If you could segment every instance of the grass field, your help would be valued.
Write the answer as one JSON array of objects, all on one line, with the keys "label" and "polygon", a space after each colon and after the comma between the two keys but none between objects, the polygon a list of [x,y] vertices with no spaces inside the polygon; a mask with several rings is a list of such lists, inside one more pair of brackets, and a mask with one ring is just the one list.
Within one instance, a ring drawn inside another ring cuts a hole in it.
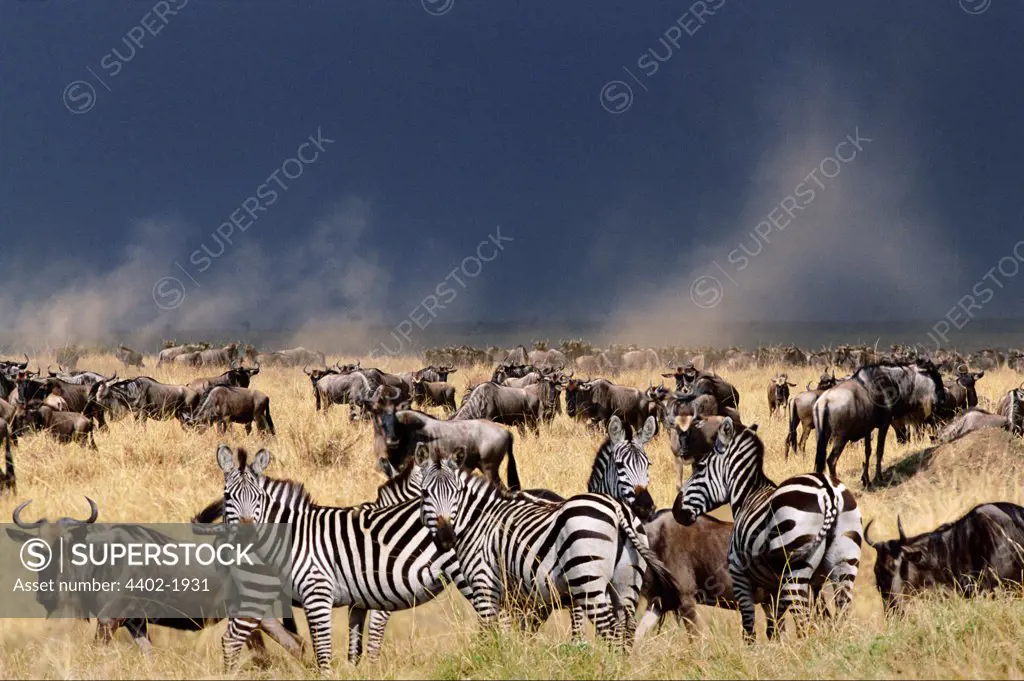
[{"label": "grass field", "polygon": [[[345,610],[335,613],[333,674],[340,678],[629,678],[808,677],[1003,678],[1024,676],[1024,601],[985,598],[972,601],[934,597],[915,603],[901,619],[885,619],[873,578],[874,551],[865,547],[852,608],[842,621],[817,625],[804,639],[787,633],[780,642],[766,643],[759,609],[760,642],[752,647],[743,646],[738,613],[700,607],[702,634],[691,638],[673,622],[644,641],[628,658],[599,645],[585,648],[570,647],[568,613],[558,613],[536,634],[480,634],[470,607],[456,592],[446,592],[432,603],[392,617],[380,663],[353,667],[346,662]],[[213,429],[201,435],[185,431],[175,422],[149,422],[145,428],[127,418],[96,434],[98,451],[58,443],[41,434],[23,438],[15,453],[19,482],[19,495],[0,499],[0,516],[7,522],[19,501],[34,499],[26,517],[69,515],[85,517],[85,494],[98,501],[101,522],[182,522],[221,493],[222,477],[214,456],[220,437]],[[909,534],[955,519],[979,502],[1002,500],[1024,503],[1024,448],[1004,432],[983,432],[922,457],[927,441],[898,446],[890,432],[885,463],[898,471],[891,486],[866,494],[858,484],[864,447],[851,444],[839,462],[839,476],[851,487],[876,537],[895,537],[897,512]],[[264,368],[252,384],[270,396],[277,437],[246,436],[239,425],[224,440],[233,446],[268,447],[273,455],[268,474],[302,480],[320,504],[347,505],[372,499],[383,478],[374,465],[369,423],[348,423],[348,407],[333,407],[326,415],[315,412],[309,379],[298,369]],[[0,619],[0,678],[223,678],[220,643],[225,623],[195,634],[153,628],[154,653],[148,658],[139,653],[123,630],[109,647],[93,643],[94,625],[76,620]],[[565,495],[584,491],[594,453],[602,438],[562,416],[537,436],[516,437],[516,456],[524,487],[547,487]],[[774,366],[726,374],[740,392],[743,421],[757,424],[767,447],[766,472],[776,480],[813,469],[813,436],[806,453],[783,461],[784,418],[768,418],[765,390]],[[269,640],[270,658],[259,663],[246,651],[238,675],[242,678],[317,677],[311,651],[301,666]],[[671,505],[675,495],[674,466],[664,433],[647,447],[652,462],[651,491],[660,508]],[[1020,383],[1020,375],[1004,370],[986,373],[978,392],[992,400]],[[184,383],[207,371],[172,368],[143,370],[160,381]],[[112,356],[86,356],[81,367],[127,375]],[[451,378],[460,393],[468,381],[487,380],[488,368],[455,372]],[[617,377],[617,382],[645,388],[658,374],[635,372]],[[814,369],[789,369],[790,378],[801,387],[817,374]],[[416,359],[381,364],[391,372],[416,369]],[[308,640],[306,624],[300,620],[299,631]]]}]

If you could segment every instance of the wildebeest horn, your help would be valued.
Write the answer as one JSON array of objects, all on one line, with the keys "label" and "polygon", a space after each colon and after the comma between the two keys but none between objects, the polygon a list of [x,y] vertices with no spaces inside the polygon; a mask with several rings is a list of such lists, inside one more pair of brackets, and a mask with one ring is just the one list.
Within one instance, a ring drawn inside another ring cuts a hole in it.
[{"label": "wildebeest horn", "polygon": [[807,390],[810,391],[812,390],[811,385],[811,381],[809,381],[807,385]]},{"label": "wildebeest horn", "polygon": [[51,366],[53,365],[48,364],[47,373],[52,377],[57,375],[53,372],[52,373]]},{"label": "wildebeest horn", "polygon": [[386,386],[387,389],[385,393],[382,394],[385,399],[389,399],[394,400],[401,396],[401,391],[397,388],[393,386]]},{"label": "wildebeest horn", "polygon": [[874,518],[867,523],[864,529],[863,537],[866,543],[877,550],[878,544],[870,539],[869,532],[870,528],[874,521]]},{"label": "wildebeest horn", "polygon": [[86,496],[86,498],[90,506],[90,516],[84,521],[69,517],[61,517],[58,521],[59,524],[67,526],[75,526],[95,523],[98,518],[98,508],[94,500]]},{"label": "wildebeest horn", "polygon": [[960,374],[965,374],[969,373],[969,368],[966,363],[961,363],[957,368],[957,372]]},{"label": "wildebeest horn", "polygon": [[25,356],[25,362],[18,364],[19,363],[15,363],[22,369],[26,369],[29,362],[29,358],[27,354],[23,353],[24,358]]},{"label": "wildebeest horn", "polygon": [[32,500],[30,499],[17,506],[13,513],[13,522],[19,527],[23,529],[32,529],[40,527],[46,522],[45,518],[40,519],[32,523],[29,523],[21,519],[21,511],[30,504]]},{"label": "wildebeest horn", "polygon": [[898,514],[897,519],[897,523],[900,541],[902,543],[906,542],[906,536],[902,524],[900,516]]},{"label": "wildebeest horn", "polygon": [[311,371],[307,371],[308,365],[308,364],[303,366],[303,373],[307,375],[307,376],[311,375]]}]

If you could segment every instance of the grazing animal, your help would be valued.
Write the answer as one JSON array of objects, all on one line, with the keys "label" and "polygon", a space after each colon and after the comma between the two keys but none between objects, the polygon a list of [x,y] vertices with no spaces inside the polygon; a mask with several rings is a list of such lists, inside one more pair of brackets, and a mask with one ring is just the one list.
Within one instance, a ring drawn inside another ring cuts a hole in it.
[{"label": "grazing animal", "polygon": [[[718,433],[726,418],[730,418],[734,427],[741,429],[746,428],[738,418],[726,417],[710,414],[700,413],[696,414],[683,414],[676,417],[670,432],[670,447],[674,455],[678,487],[683,486],[686,467],[713,451]],[[756,431],[758,426],[754,423],[750,428]]]},{"label": "grazing animal", "polygon": [[144,368],[143,357],[142,353],[131,348],[121,344],[115,352],[115,357],[124,364],[125,368],[131,366],[135,366],[139,368]]},{"label": "grazing animal", "polygon": [[775,376],[770,382],[768,386],[768,401],[770,417],[773,416],[776,410],[781,408],[784,413],[789,406],[790,392],[789,388],[797,384],[788,381],[788,375],[784,373]]},{"label": "grazing animal", "polygon": [[827,578],[834,585],[837,608],[841,611],[848,605],[859,564],[862,536],[860,511],[851,493],[839,482],[820,473],[794,476],[777,485],[763,473],[764,444],[752,428],[738,432],[728,417],[719,429],[714,450],[694,463],[694,472],[678,494],[672,510],[676,520],[686,526],[694,523],[698,517],[728,503],[735,519],[729,554],[729,569],[740,610],[745,640],[753,643],[757,588],[772,594],[771,615],[768,619],[768,638],[773,638],[786,611],[792,609],[801,628],[809,614],[811,591],[817,595]]},{"label": "grazing animal", "polygon": [[244,423],[246,434],[251,434],[253,421],[259,432],[275,435],[275,427],[271,416],[268,396],[260,391],[230,386],[215,386],[210,391],[198,409],[186,418],[187,424],[198,426],[202,429],[216,423],[218,432],[225,433],[231,423]]},{"label": "grazing animal", "polygon": [[175,345],[165,348],[159,352],[158,357],[157,368],[166,363],[174,363],[178,357],[187,354],[197,353],[209,348],[211,344],[203,342],[204,343],[195,343],[180,345]]},{"label": "grazing animal", "polygon": [[309,376],[313,387],[316,409],[325,411],[333,404],[348,404],[350,421],[357,420],[357,408],[364,410],[363,404],[373,392],[370,382],[363,374],[357,372],[342,374],[336,369],[306,371],[304,367],[304,372]]},{"label": "grazing animal", "polygon": [[17,483],[12,450],[13,430],[7,420],[0,416],[0,441],[4,443],[5,459],[5,470],[0,473],[0,496],[8,493],[13,494],[17,494]]},{"label": "grazing animal", "polygon": [[1024,507],[1005,502],[979,504],[953,523],[943,524],[934,530],[908,538],[904,532],[901,521],[897,518],[899,538],[886,541],[872,541],[869,536],[870,521],[863,534],[867,542],[876,551],[875,572],[876,584],[887,610],[902,610],[907,598],[927,590],[942,587],[953,589],[959,595],[969,597],[1005,586],[1020,588],[1024,580]]},{"label": "grazing animal", "polygon": [[650,461],[643,447],[655,436],[656,420],[652,415],[648,417],[642,430],[635,437],[617,416],[612,416],[608,425],[608,436],[596,453],[587,489],[589,493],[605,494],[626,503],[642,522],[650,521],[657,509],[648,489]]},{"label": "grazing animal", "polygon": [[239,343],[233,342],[221,348],[212,348],[201,350],[199,356],[198,366],[233,366],[239,358]]},{"label": "grazing animal", "polygon": [[[820,395],[838,383],[833,371],[831,375],[824,373],[820,376],[816,387],[812,389],[809,382],[806,391],[802,392],[790,399],[789,408],[789,429],[785,446],[785,456],[787,460],[791,450],[805,452],[806,442],[810,434],[814,430],[813,409],[815,403]],[[799,424],[800,431],[799,442],[797,438],[797,428]]]},{"label": "grazing animal", "polygon": [[581,373],[588,375],[615,374],[617,370],[613,363],[608,357],[606,353],[602,352],[601,353],[581,356],[575,359],[575,364]]},{"label": "grazing animal", "polygon": [[649,348],[645,350],[628,351],[622,354],[620,365],[623,371],[652,370],[662,365],[660,358],[655,350]]},{"label": "grazing animal", "polygon": [[426,381],[417,371],[413,376],[413,404],[417,406],[439,406],[445,409],[448,413],[456,412],[455,391],[454,386],[442,381]]},{"label": "grazing animal", "polygon": [[432,455],[421,448],[417,453],[417,463],[423,468],[421,517],[442,550],[454,549],[467,582],[471,585],[473,607],[485,626],[493,625],[502,606],[542,612],[563,604],[571,609],[574,640],[581,636],[584,615],[594,622],[600,637],[631,647],[635,625],[635,611],[644,572],[649,566],[658,582],[657,593],[674,607],[678,590],[671,576],[649,548],[642,524],[623,502],[600,494],[582,494],[560,502],[539,501],[509,492],[464,470],[460,451],[453,456]]},{"label": "grazing animal", "polygon": [[290,349],[251,354],[252,360],[268,366],[294,367],[311,365],[320,367],[326,365],[324,352],[313,351],[300,347]]},{"label": "grazing animal", "polygon": [[227,371],[218,376],[197,379],[187,384],[188,388],[204,396],[215,386],[230,386],[248,388],[253,376],[259,373],[261,365],[257,364],[255,367],[249,368],[238,366],[234,366]]},{"label": "grazing animal", "polygon": [[483,419],[506,425],[519,427],[521,434],[525,434],[525,430],[528,426],[536,434],[539,430],[539,424],[541,417],[541,401],[538,393],[519,388],[509,388],[490,382],[484,382],[474,387],[468,388],[464,394],[459,408],[449,419],[453,421]]},{"label": "grazing animal", "polygon": [[134,414],[136,419],[144,422],[148,417],[160,420],[175,418],[183,422],[199,404],[200,394],[187,386],[161,383],[150,377],[141,376],[137,378],[108,383],[97,389],[96,399],[103,406],[129,410]]},{"label": "grazing animal", "polygon": [[944,443],[953,441],[975,431],[990,428],[1000,428],[1008,431],[1010,422],[1006,416],[991,413],[980,408],[974,408],[957,417],[931,438],[934,443]]},{"label": "grazing animal", "polygon": [[[422,522],[419,498],[375,509],[372,504],[348,508],[321,506],[314,502],[301,484],[286,480],[265,479],[264,473],[270,461],[270,453],[264,449],[256,453],[250,465],[244,450],[239,450],[237,467],[231,450],[222,444],[217,450],[217,461],[224,473],[224,523],[271,523],[292,525],[294,532],[278,533],[268,543],[257,546],[254,552],[260,557],[290,555],[291,587],[295,599],[304,607],[319,668],[329,671],[332,655],[332,609],[349,605],[349,661],[355,665],[361,656],[362,634],[368,610],[394,611],[407,609],[428,601],[443,590],[449,577],[468,598],[470,590],[462,578],[454,551],[439,548]],[[222,640],[225,666],[233,670],[242,644],[257,625],[253,620],[231,619]]]},{"label": "grazing animal", "polygon": [[[939,371],[929,359],[918,359],[912,364],[876,364],[863,366],[854,373],[851,379],[842,382],[824,392],[815,402],[813,410],[817,441],[815,472],[823,473],[827,462],[831,476],[836,478],[836,463],[847,443],[864,439],[865,445],[865,461],[861,479],[864,487],[870,487],[869,467],[871,452],[870,434],[877,429],[876,466],[875,481],[879,480],[882,474],[882,463],[886,435],[894,420],[912,417],[924,420],[930,417],[936,406],[945,400],[945,390]],[[833,444],[830,454],[827,448],[831,440]]]},{"label": "grazing animal", "polygon": [[87,446],[96,449],[93,432],[93,423],[91,419],[77,412],[65,411],[56,411],[49,405],[42,403],[32,402],[24,406],[22,413],[15,420],[14,429],[20,434],[28,430],[44,431],[52,435],[59,441],[65,443],[75,442],[82,446]]},{"label": "grazing animal", "polygon": [[376,392],[367,404],[374,425],[374,447],[380,469],[389,476],[400,470],[413,455],[418,444],[425,443],[434,451],[445,453],[460,449],[465,452],[464,464],[470,469],[478,468],[490,479],[500,484],[499,468],[502,461],[508,457],[507,482],[509,490],[517,490],[521,487],[513,451],[513,436],[511,432],[487,420],[438,420],[420,411],[399,409],[395,401],[381,392]]},{"label": "grazing animal", "polygon": [[[722,521],[705,514],[688,526],[677,522],[666,508],[644,525],[651,548],[672,574],[679,588],[679,605],[674,612],[678,620],[682,619],[690,632],[694,631],[697,623],[696,605],[700,604],[736,610],[738,605],[728,567],[728,556],[733,523]],[[642,593],[647,598],[648,606],[637,628],[636,641],[640,641],[655,624],[660,629],[668,612],[654,594],[652,580],[645,576]],[[770,602],[764,590],[758,590],[755,599],[765,610],[766,616],[770,616]]]},{"label": "grazing animal", "polygon": [[536,367],[561,369],[567,366],[568,361],[564,353],[556,349],[548,349],[546,350],[537,350],[531,351],[528,355],[528,362]]},{"label": "grazing animal", "polygon": [[574,381],[570,379],[566,386],[566,411],[569,416],[579,419],[588,419],[605,427],[613,415],[619,416],[623,421],[635,429],[641,429],[646,418],[649,414],[648,407],[650,401],[641,390],[627,386],[617,385],[606,379],[597,379],[590,381]]}]

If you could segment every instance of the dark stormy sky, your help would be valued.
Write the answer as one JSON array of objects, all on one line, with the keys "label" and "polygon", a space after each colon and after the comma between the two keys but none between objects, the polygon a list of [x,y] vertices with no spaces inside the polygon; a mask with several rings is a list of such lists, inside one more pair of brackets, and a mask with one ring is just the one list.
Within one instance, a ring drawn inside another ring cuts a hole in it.
[{"label": "dark stormy sky", "polygon": [[[705,2],[390,0],[277,1],[273,0],[0,0],[0,312],[20,328],[55,336],[94,335],[109,329],[238,325],[302,329],[315,322],[397,324],[404,320],[610,319],[616,325],[672,328],[719,321],[778,318],[812,320],[941,319],[958,305],[972,316],[999,317],[1020,312],[1024,213],[1021,124],[1024,3],[1001,0],[861,0],[857,2],[710,0]],[[500,226],[503,250],[484,245]]]}]

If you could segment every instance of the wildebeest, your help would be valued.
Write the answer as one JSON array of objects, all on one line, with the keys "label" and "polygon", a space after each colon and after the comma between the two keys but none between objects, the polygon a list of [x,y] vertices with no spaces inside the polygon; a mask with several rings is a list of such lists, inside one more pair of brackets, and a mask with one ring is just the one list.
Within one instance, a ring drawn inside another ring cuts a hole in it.
[{"label": "wildebeest", "polygon": [[596,379],[589,381],[578,381],[571,379],[566,383],[566,412],[571,418],[586,419],[593,423],[597,423],[606,428],[611,415],[616,415],[631,427],[637,430],[642,429],[644,421],[649,414],[648,405],[650,401],[641,390],[627,386],[617,385],[606,379]]},{"label": "wildebeest", "polygon": [[622,371],[627,371],[652,370],[661,365],[661,361],[658,356],[658,353],[654,350],[650,348],[644,350],[640,350],[628,351],[622,354],[621,361],[619,365]]},{"label": "wildebeest", "polygon": [[[785,459],[789,456],[790,450],[804,452],[806,443],[810,433],[814,430],[813,409],[815,403],[820,395],[838,383],[833,370],[831,375],[822,373],[815,388],[808,383],[806,390],[791,398],[789,405],[789,428],[785,446]],[[800,426],[799,442],[797,438],[797,425]]]},{"label": "wildebeest", "polygon": [[402,469],[408,459],[414,456],[417,444],[426,443],[433,452],[444,454],[453,453],[458,449],[465,450],[464,468],[479,469],[494,482],[500,483],[499,468],[503,459],[508,458],[507,478],[508,488],[515,491],[521,488],[513,451],[513,437],[511,432],[489,421],[478,419],[451,421],[441,421],[417,410],[400,410],[384,390],[377,390],[367,404],[373,418],[374,432],[374,447],[380,469],[390,477]]},{"label": "wildebeest", "polygon": [[200,394],[184,385],[165,384],[145,375],[134,378],[110,383],[105,389],[101,388],[97,392],[97,400],[109,408],[111,401],[128,408],[135,416],[136,420],[177,418],[180,422],[198,406]]},{"label": "wildebeest", "polygon": [[617,369],[605,352],[600,353],[580,356],[575,359],[575,364],[581,373],[589,376],[616,373]]},{"label": "wildebeest", "polygon": [[[676,417],[670,428],[670,448],[674,456],[678,484],[682,485],[685,480],[686,466],[690,465],[712,451],[715,445],[718,432],[727,418],[731,418],[734,426],[739,432],[746,429],[738,417],[728,417],[698,412],[682,414]],[[750,428],[756,432],[758,426],[754,423]]]},{"label": "wildebeest", "polygon": [[312,351],[300,346],[295,348],[283,350],[257,353],[252,360],[268,366],[294,367],[301,366],[312,366],[321,367],[326,366],[325,353],[318,351]]},{"label": "wildebeest", "polygon": [[363,410],[365,401],[369,398],[373,391],[372,386],[366,376],[359,372],[340,374],[337,369],[314,369],[309,371],[303,370],[310,378],[313,387],[316,409],[325,411],[333,404],[348,404],[350,408],[350,420],[355,420],[357,416],[357,407]]},{"label": "wildebeest", "polygon": [[135,366],[140,368],[144,368],[143,357],[142,353],[131,348],[121,344],[115,352],[115,357],[123,363],[126,368],[130,366]]},{"label": "wildebeest", "polygon": [[568,361],[564,353],[556,349],[548,349],[546,350],[537,350],[531,351],[528,355],[529,363],[537,367],[561,369],[568,365]]},{"label": "wildebeest", "polygon": [[[865,487],[870,487],[869,467],[871,450],[870,434],[878,429],[876,452],[876,481],[882,474],[882,462],[886,435],[894,420],[911,416],[927,419],[937,405],[945,399],[945,389],[937,368],[926,358],[920,358],[912,364],[875,364],[862,367],[855,372],[850,380],[844,381],[824,392],[813,405],[814,421],[817,437],[815,471],[823,474],[827,462],[831,477],[836,477],[836,462],[847,444],[863,439],[865,443],[865,461],[862,474],[862,482]],[[829,442],[833,442],[832,451],[828,453]]]},{"label": "wildebeest", "polygon": [[5,470],[0,473],[0,495],[17,492],[16,477],[12,449],[13,433],[13,429],[5,418],[0,415],[0,442],[3,442],[5,450]]},{"label": "wildebeest", "polygon": [[218,432],[225,433],[230,423],[244,424],[246,433],[250,435],[254,421],[259,432],[275,435],[275,428],[270,412],[269,397],[258,390],[229,386],[215,386],[210,391],[203,402],[193,414],[186,416],[183,423],[205,427],[216,423]]},{"label": "wildebeest", "polygon": [[253,367],[232,366],[229,370],[217,376],[195,379],[186,386],[203,396],[215,386],[231,386],[248,388],[252,377],[260,372],[260,365]]},{"label": "wildebeest", "polygon": [[[674,612],[678,620],[682,619],[689,631],[696,631],[696,604],[732,609],[738,608],[728,567],[729,542],[734,523],[719,520],[709,515],[701,516],[694,524],[687,526],[676,522],[668,508],[658,512],[653,520],[644,525],[651,548],[673,576],[678,586],[679,606]],[[655,624],[660,628],[667,613],[662,608],[660,599],[653,597],[651,580],[645,575],[642,592],[648,600],[648,606],[636,629],[635,640],[640,641]],[[756,600],[765,607],[771,602],[763,591],[758,591]]]},{"label": "wildebeest", "polygon": [[[192,616],[172,617],[152,616],[147,619],[123,617],[128,613],[142,609],[168,610],[169,599],[161,600],[159,596],[139,608],[142,601],[152,599],[152,595],[134,594],[122,587],[121,591],[94,592],[58,589],[38,590],[36,600],[51,616],[59,611],[84,616],[100,614],[99,610],[117,610],[121,617],[99,617],[95,640],[108,644],[119,627],[126,627],[141,650],[148,652],[152,647],[148,637],[148,623],[180,630],[197,631],[217,622],[220,618],[199,616],[199,612],[217,602],[218,596],[206,590],[178,591],[173,597],[174,608],[186,608]],[[58,541],[81,545],[142,544],[164,547],[175,542],[172,538],[150,528],[125,525],[95,526],[99,513],[98,505],[89,497],[90,516],[84,520],[64,517],[51,524],[44,517],[31,523],[22,519],[21,514],[32,500],[21,503],[12,514],[15,527],[7,530],[9,537],[19,543],[43,540],[53,552]],[[124,561],[77,564],[66,560],[60,576],[72,583],[117,583],[123,585],[138,577],[138,570]],[[169,585],[174,578],[200,581],[216,590],[225,580],[215,567],[192,561],[188,567],[163,564],[158,568],[148,568],[147,576]],[[268,616],[260,622],[261,627],[293,655],[301,659],[303,644],[296,631],[293,618],[284,623]],[[38,582],[51,582],[56,576],[58,566],[52,562],[39,572]],[[250,647],[263,650],[262,638],[254,633]]]},{"label": "wildebeest", "polygon": [[[97,398],[102,388],[109,383],[116,381],[116,373],[109,378],[101,377],[102,380],[92,384],[79,384],[69,383],[59,378],[49,378],[42,380],[19,376],[18,383],[18,401],[22,404],[28,404],[37,400],[44,401],[53,393],[63,400],[63,410],[80,413],[88,419],[95,419],[100,429],[106,426],[104,411]],[[51,400],[50,405],[56,407]]]},{"label": "wildebeest", "polygon": [[969,409],[969,410],[953,420],[932,437],[932,441],[938,443],[946,443],[960,438],[974,431],[991,428],[998,428],[1009,430],[1009,419],[1005,416],[994,414],[980,408]]},{"label": "wildebeest", "polygon": [[865,529],[864,538],[876,552],[875,573],[876,584],[887,610],[902,609],[906,597],[936,587],[952,588],[959,595],[972,596],[1004,586],[1019,588],[1024,580],[1024,507],[1006,502],[979,504],[953,523],[943,524],[934,530],[908,538],[898,517],[899,538],[886,541],[872,541],[869,537],[870,521]]},{"label": "wildebeest", "polygon": [[199,366],[231,366],[239,359],[239,345],[236,341],[219,348],[211,348],[200,351]]},{"label": "wildebeest", "polygon": [[412,377],[414,378],[418,375],[418,379],[429,382],[447,382],[449,375],[458,371],[457,369],[450,365],[441,364],[443,365],[431,365],[423,368],[418,371],[413,373]]},{"label": "wildebeest", "polygon": [[159,352],[158,357],[157,368],[166,363],[171,363],[178,357],[185,354],[194,354],[210,347],[210,343],[189,343],[191,344],[176,345],[165,348]]},{"label": "wildebeest", "polygon": [[966,365],[959,365],[955,380],[945,383],[945,400],[936,408],[937,415],[943,418],[951,417],[957,412],[973,408],[978,405],[978,399],[976,384],[985,374],[984,370],[971,373]]},{"label": "wildebeest", "polygon": [[533,372],[539,373],[539,369],[531,364],[514,364],[504,363],[496,366],[492,373],[490,381],[497,384],[501,384],[510,379],[518,378],[522,378]]},{"label": "wildebeest", "polygon": [[1007,418],[1011,432],[1018,435],[1024,434],[1024,411],[1022,411],[1021,404],[1024,399],[1024,382],[1017,388],[1009,391],[1000,399],[995,412]]},{"label": "wildebeest", "polygon": [[483,382],[466,390],[462,398],[462,402],[457,411],[449,419],[453,421],[484,419],[511,426],[518,426],[523,434],[528,427],[537,433],[541,416],[541,401],[538,393],[527,389],[503,387],[491,382]]},{"label": "wildebeest", "polygon": [[85,370],[79,370],[65,371],[63,367],[59,366],[59,372],[53,372],[49,365],[47,371],[50,378],[56,378],[66,383],[78,385],[92,385],[105,379],[103,375],[96,372]]},{"label": "wildebeest", "polygon": [[770,417],[774,416],[775,410],[781,408],[784,412],[789,406],[790,391],[789,388],[797,384],[789,382],[787,373],[782,373],[774,376],[768,385],[767,395]]},{"label": "wildebeest", "polygon": [[456,412],[455,389],[451,384],[440,381],[429,381],[423,378],[420,372],[415,372],[413,376],[413,404],[419,406],[425,405],[443,407],[447,412],[452,413]]},{"label": "wildebeest", "polygon": [[94,440],[92,420],[80,413],[69,411],[58,411],[47,404],[32,402],[23,407],[21,413],[15,417],[14,429],[20,434],[28,430],[44,431],[55,437],[59,441],[65,443],[75,442],[83,446],[87,445],[93,449],[97,448]]}]

